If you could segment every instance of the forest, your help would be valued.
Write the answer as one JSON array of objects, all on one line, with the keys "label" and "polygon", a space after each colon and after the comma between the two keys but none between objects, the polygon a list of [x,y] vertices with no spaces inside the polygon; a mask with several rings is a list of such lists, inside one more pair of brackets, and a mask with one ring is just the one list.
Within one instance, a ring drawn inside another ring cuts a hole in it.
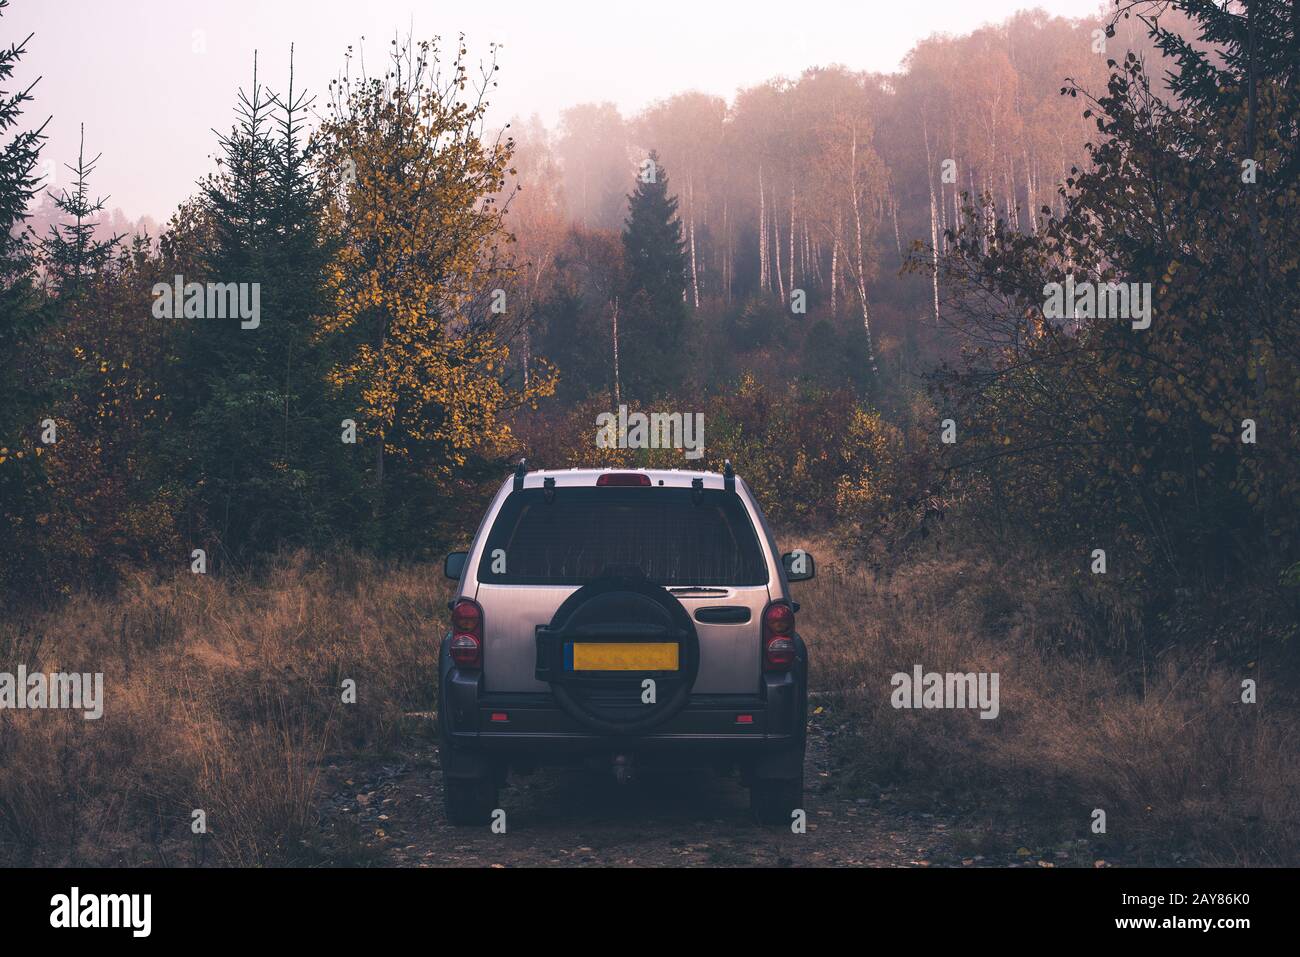
[{"label": "forest", "polygon": [[[1083,779],[1133,805],[1181,816],[1129,832],[1132,854],[1231,862],[1297,859],[1300,770],[1294,751],[1300,534],[1300,2],[1120,1],[1099,18],[1068,20],[1031,9],[964,35],[923,39],[892,74],[826,64],[720,96],[685,89],[631,116],[599,98],[564,109],[557,124],[496,113],[493,91],[521,79],[489,38],[394,38],[377,70],[346,52],[333,79],[246,69],[210,171],[160,227],[107,209],[89,136],[64,189],[44,188],[41,89],[20,71],[28,47],[49,38],[9,36],[0,5],[0,655],[65,654],[104,621],[103,645],[129,657],[204,633],[208,587],[266,611],[249,589],[394,590],[394,605],[372,615],[417,635],[443,612],[413,584],[471,536],[485,503],[518,460],[546,468],[616,464],[718,469],[731,460],[784,536],[820,542],[831,577],[883,622],[895,614],[890,584],[920,604],[951,593],[955,649],[998,656],[1012,633],[1047,685],[1118,705],[1076,746],[1004,739],[1006,763],[1047,783]],[[311,755],[386,736],[428,689],[374,673],[386,703],[355,729],[323,708],[304,688],[334,686],[360,652],[336,632],[301,664],[284,648],[240,680],[277,673],[287,701],[236,706],[203,696],[212,724],[188,714],[189,733],[237,752],[238,728],[279,728],[302,794],[256,813],[219,853],[227,863],[294,860],[281,835],[313,830]],[[622,407],[704,416],[704,454],[598,445],[598,418]],[[35,809],[70,780],[58,744],[38,786],[0,785],[0,849],[42,860],[58,827],[32,824]],[[138,788],[86,768],[75,815],[125,792],[129,820],[179,821],[183,786]],[[1147,290],[1145,323],[1097,310],[1050,313],[1048,288],[1068,283]],[[939,740],[892,729],[877,767],[847,754],[850,779],[915,774]],[[1167,731],[1196,722],[1186,766],[1149,766],[1134,727]],[[1261,718],[1224,717],[1243,676],[1267,683]],[[847,639],[823,678],[838,695],[867,667]],[[1155,688],[1178,688],[1186,669],[1202,676],[1201,697],[1154,716]],[[1197,814],[1185,767],[1220,768]],[[177,780],[229,780],[190,761]],[[429,663],[404,643],[387,661]],[[211,309],[215,287],[230,293],[231,309]]]}]

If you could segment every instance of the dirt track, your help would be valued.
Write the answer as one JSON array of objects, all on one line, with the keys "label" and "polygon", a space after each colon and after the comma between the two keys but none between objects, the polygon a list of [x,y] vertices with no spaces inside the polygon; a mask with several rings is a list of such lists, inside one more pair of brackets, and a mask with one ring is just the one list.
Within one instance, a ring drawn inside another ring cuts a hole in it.
[{"label": "dirt track", "polygon": [[436,747],[426,742],[385,761],[331,765],[326,774],[322,819],[333,843],[350,851],[336,863],[405,866],[840,866],[913,867],[945,864],[955,866],[1055,866],[1071,860],[1044,860],[1018,852],[1014,840],[992,853],[964,855],[953,844],[954,822],[934,815],[899,811],[885,795],[878,801],[838,797],[832,782],[824,730],[815,716],[810,723],[806,784],[807,833],[794,835],[789,828],[757,826],[748,817],[748,795],[737,779],[705,771],[646,772],[632,784],[618,788],[610,776],[578,771],[542,771],[513,779],[499,800],[506,813],[506,834],[493,834],[489,828],[451,828],[444,819]]}]

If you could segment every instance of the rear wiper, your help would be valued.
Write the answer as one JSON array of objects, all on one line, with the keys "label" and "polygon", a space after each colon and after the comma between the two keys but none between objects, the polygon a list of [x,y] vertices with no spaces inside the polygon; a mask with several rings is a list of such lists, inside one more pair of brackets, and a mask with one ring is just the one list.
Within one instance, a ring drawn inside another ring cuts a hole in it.
[{"label": "rear wiper", "polygon": [[707,586],[675,586],[667,589],[670,593],[691,592],[697,592],[713,594],[727,594],[730,589]]}]

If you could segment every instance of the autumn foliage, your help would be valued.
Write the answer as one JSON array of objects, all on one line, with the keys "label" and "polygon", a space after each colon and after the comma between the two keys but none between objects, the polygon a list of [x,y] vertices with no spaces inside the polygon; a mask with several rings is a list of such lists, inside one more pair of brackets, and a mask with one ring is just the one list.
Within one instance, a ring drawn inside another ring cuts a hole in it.
[{"label": "autumn foliage", "polygon": [[[1093,98],[1070,86],[1097,129],[1089,167],[1071,172],[1066,210],[1029,236],[1000,226],[989,235],[968,220],[942,269],[958,300],[952,319],[966,345],[963,363],[936,376],[937,401],[955,418],[961,437],[944,458],[948,474],[985,482],[997,511],[1019,529],[1074,549],[1083,568],[1094,548],[1108,552],[1111,574],[1146,594],[1155,610],[1168,610],[1175,595],[1252,594],[1237,611],[1262,615],[1261,630],[1277,638],[1289,635],[1300,518],[1300,435],[1298,249],[1296,94],[1300,62],[1273,61],[1274,69],[1249,78],[1240,59],[1201,85],[1208,64],[1191,52],[1172,96],[1157,94],[1142,63],[1131,55],[1115,66],[1105,92]],[[1085,307],[1065,322],[1044,317],[1049,283],[1075,282],[1148,284],[1152,304],[1149,329],[1137,318],[1091,315]]]}]

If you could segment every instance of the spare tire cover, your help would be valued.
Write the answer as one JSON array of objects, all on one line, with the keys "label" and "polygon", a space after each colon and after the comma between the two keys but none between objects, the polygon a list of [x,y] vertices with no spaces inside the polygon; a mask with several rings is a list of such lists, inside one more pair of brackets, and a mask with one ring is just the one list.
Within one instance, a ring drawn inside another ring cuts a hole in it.
[{"label": "spare tire cover", "polygon": [[[550,682],[556,701],[565,712],[588,728],[606,734],[641,734],[667,721],[686,706],[699,669],[699,641],[692,619],[680,602],[664,588],[641,579],[605,576],[581,587],[558,608],[549,626],[537,628],[538,677]],[[585,641],[605,643],[624,642],[677,643],[677,670],[574,671],[573,644]],[[654,703],[643,701],[646,678],[654,680]]]}]

